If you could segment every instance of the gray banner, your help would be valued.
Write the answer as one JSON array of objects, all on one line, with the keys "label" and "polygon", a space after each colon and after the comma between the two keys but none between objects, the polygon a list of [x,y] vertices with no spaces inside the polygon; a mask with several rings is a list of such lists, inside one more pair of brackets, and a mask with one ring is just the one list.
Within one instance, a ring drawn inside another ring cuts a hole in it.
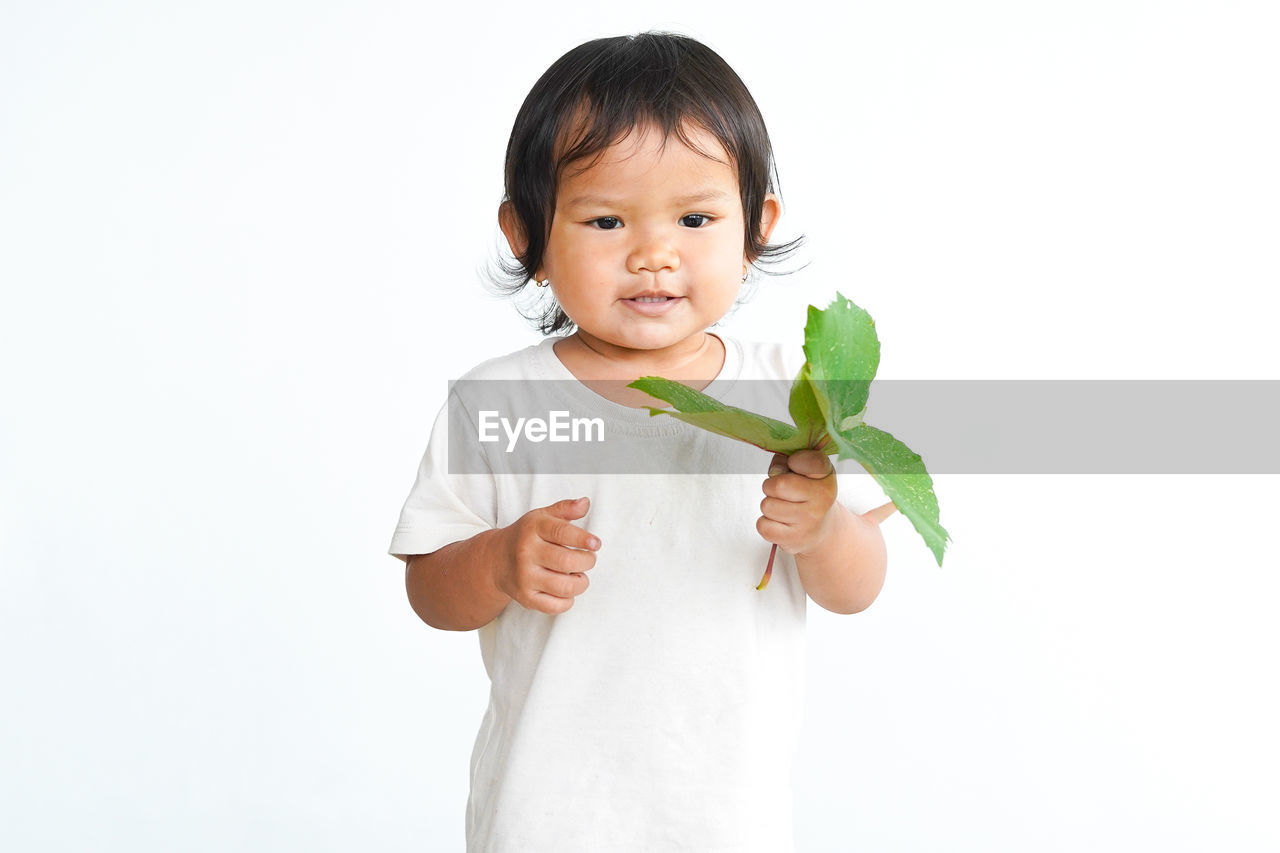
[{"label": "gray banner", "polygon": [[[871,384],[864,422],[896,437],[921,456],[930,474],[1280,474],[1280,380],[877,380]],[[450,385],[450,473],[690,473],[761,474],[770,455],[755,447],[703,431],[666,416],[650,417],[645,411],[611,404],[575,382],[460,381]],[[737,382],[731,383],[720,401],[791,423],[786,410],[791,382]],[[693,443],[678,438],[699,433]]]}]

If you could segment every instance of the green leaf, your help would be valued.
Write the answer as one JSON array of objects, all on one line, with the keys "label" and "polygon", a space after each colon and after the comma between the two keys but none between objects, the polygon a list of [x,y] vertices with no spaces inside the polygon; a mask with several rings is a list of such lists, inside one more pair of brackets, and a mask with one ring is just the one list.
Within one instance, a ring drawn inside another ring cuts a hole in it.
[{"label": "green leaf", "polygon": [[712,432],[749,443],[769,451],[790,454],[806,447],[804,439],[795,426],[742,409],[726,405],[681,383],[659,377],[643,377],[626,386],[642,391],[675,407],[676,411],[672,411],[649,407],[650,415],[666,414]]},{"label": "green leaf", "polygon": [[917,530],[941,566],[949,535],[939,522],[939,511],[933,484],[920,456],[892,435],[863,423],[870,387],[879,365],[880,345],[871,316],[840,293],[824,311],[810,305],[805,330],[805,364],[792,384],[788,408],[795,426],[723,404],[682,384],[657,377],[645,377],[629,385],[675,406],[676,412],[650,407],[651,415],[667,414],[716,433],[788,455],[807,447],[838,454],[840,459],[857,459]]},{"label": "green leaf", "polygon": [[[827,437],[826,417],[809,374],[809,366],[807,362],[801,369],[791,387],[789,402],[789,412],[800,435],[804,437],[808,448],[817,448]],[[835,452],[833,447],[827,452]]]},{"label": "green leaf", "polygon": [[816,398],[823,413],[827,431],[833,433],[841,429],[848,429],[861,422],[861,416],[866,406],[870,385],[878,368],[880,348],[873,321],[869,314],[838,292],[837,297],[825,311],[810,305],[805,331],[805,346],[806,363]]},{"label": "green leaf", "polygon": [[889,498],[910,521],[933,553],[940,567],[949,535],[939,522],[939,509],[932,482],[920,456],[889,433],[864,424],[851,430],[834,433],[834,440],[839,450],[839,459],[855,459],[875,478]]}]

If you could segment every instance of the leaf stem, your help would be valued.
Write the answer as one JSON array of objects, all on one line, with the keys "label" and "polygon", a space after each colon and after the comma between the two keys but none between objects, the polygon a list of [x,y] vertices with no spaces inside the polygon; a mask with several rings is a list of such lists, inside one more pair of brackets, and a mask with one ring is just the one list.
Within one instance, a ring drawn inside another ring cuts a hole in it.
[{"label": "leaf stem", "polygon": [[762,578],[759,584],[756,588],[758,590],[763,590],[768,584],[771,577],[772,570],[778,546],[775,542],[771,549],[766,569]]}]

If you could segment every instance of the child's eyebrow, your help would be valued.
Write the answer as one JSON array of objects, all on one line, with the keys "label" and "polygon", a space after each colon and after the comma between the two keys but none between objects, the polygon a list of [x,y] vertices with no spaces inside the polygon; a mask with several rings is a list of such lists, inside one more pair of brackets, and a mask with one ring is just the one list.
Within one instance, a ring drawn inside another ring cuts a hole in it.
[{"label": "child's eyebrow", "polygon": [[[708,189],[674,199],[673,203],[678,206],[710,201],[724,201],[732,199],[729,193],[717,189]],[[588,206],[615,207],[622,204],[621,200],[599,195],[587,194],[576,196],[564,204],[567,207]]]}]

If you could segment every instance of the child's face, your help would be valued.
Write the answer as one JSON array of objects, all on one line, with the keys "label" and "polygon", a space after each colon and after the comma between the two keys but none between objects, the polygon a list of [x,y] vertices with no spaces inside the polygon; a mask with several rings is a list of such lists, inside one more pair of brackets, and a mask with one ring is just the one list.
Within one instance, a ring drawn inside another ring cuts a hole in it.
[{"label": "child's face", "polygon": [[[722,318],[735,303],[744,273],[744,219],[736,170],[715,137],[702,130],[690,128],[691,141],[717,161],[689,148],[673,135],[664,146],[660,130],[639,129],[605,151],[596,163],[581,173],[571,164],[560,181],[550,236],[538,278],[549,278],[559,304],[584,335],[600,346],[626,351],[671,351],[702,346],[704,330]],[[777,200],[771,197],[766,203],[763,232],[767,238],[777,217]]]}]

